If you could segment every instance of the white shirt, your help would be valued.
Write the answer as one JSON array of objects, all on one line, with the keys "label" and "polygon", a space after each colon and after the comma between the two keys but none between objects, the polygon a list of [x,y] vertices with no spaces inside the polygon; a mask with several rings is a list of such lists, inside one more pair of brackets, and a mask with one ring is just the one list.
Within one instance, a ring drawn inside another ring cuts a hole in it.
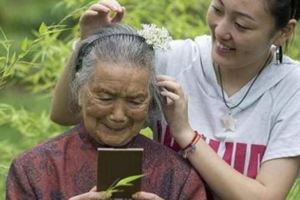
[{"label": "white shirt", "polygon": [[[223,125],[222,118],[228,111],[223,100],[220,86],[218,85],[211,58],[211,36],[202,36],[192,40],[179,40],[171,42],[171,49],[166,52],[157,52],[157,67],[158,73],[164,74],[175,77],[177,81],[181,84],[189,100],[189,120],[192,128],[203,134],[206,138],[206,142],[229,164],[240,172],[250,177],[255,178],[262,162],[272,159],[278,158],[300,156],[300,69],[293,60],[285,56],[283,60],[283,64],[276,65],[274,59],[262,72],[259,76],[243,102],[236,108],[232,110],[232,115],[236,120],[236,131],[225,130]],[[176,148],[176,144],[171,137],[166,122],[157,118],[155,120],[154,129],[159,135],[160,142],[168,146]],[[231,106],[235,105],[242,99],[253,80],[249,80],[251,81],[229,98],[225,93],[226,102]]]}]

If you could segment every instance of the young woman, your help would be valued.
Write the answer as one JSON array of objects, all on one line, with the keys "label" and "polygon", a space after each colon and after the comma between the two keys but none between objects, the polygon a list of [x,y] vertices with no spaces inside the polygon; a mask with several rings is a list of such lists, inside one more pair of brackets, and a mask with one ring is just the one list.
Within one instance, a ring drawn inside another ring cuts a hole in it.
[{"label": "young woman", "polygon": [[[291,39],[300,16],[300,0],[212,0],[207,13],[207,22],[211,31],[211,36],[201,36],[191,40],[178,40],[171,43],[171,49],[166,52],[157,52],[157,70],[161,73],[172,77],[158,77],[158,86],[165,88],[162,93],[168,100],[164,110],[167,123],[158,117],[153,116],[153,129],[162,143],[175,149],[184,149],[185,155],[205,180],[214,193],[214,198],[237,200],[246,199],[280,200],[285,198],[299,171],[300,161],[300,102],[300,69],[293,60],[286,56],[282,56],[282,47]],[[81,19],[81,30],[83,38],[104,26],[121,20],[125,9],[113,0],[106,0],[92,6],[85,13]],[[68,65],[56,89],[53,104],[52,119],[63,124],[72,124],[80,119],[70,116],[67,107],[69,101],[61,101],[68,92],[67,79],[68,71],[74,66]],[[113,18],[108,14],[112,10],[118,14]],[[188,96],[188,109],[186,104]],[[197,136],[201,134],[202,140]]]}]

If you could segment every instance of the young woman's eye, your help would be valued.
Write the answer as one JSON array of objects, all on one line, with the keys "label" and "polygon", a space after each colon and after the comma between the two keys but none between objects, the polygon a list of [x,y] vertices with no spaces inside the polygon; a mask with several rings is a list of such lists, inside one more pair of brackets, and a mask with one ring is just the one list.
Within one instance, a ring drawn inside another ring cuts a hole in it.
[{"label": "young woman's eye", "polygon": [[242,31],[250,30],[249,29],[249,28],[238,23],[235,23],[235,24],[237,28],[238,29]]},{"label": "young woman's eye", "polygon": [[216,6],[214,5],[212,5],[213,10],[218,14],[221,14],[222,12],[222,10]]}]

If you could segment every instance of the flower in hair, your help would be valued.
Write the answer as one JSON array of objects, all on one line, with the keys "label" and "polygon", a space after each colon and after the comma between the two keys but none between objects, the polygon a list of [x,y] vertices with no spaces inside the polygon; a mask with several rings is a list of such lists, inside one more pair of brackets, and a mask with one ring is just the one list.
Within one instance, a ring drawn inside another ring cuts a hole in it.
[{"label": "flower in hair", "polygon": [[159,49],[166,50],[170,48],[169,43],[172,39],[172,38],[166,28],[162,27],[162,28],[157,27],[155,24],[142,24],[143,29],[139,31],[138,32],[139,35],[145,38],[147,44],[153,46],[154,49]]}]

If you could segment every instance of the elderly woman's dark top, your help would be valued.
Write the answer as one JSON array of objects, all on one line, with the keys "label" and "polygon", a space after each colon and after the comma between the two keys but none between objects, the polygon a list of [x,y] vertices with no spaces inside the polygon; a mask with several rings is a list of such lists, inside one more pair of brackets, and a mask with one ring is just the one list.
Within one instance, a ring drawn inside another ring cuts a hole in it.
[{"label": "elderly woman's dark top", "polygon": [[[67,199],[73,196],[87,192],[96,185],[97,147],[101,147],[87,133],[83,125],[79,125],[63,134],[22,154],[14,160],[10,168],[7,182],[6,199],[44,199],[56,200]],[[148,192],[154,193],[166,200],[182,200],[187,199],[206,200],[205,188],[201,179],[188,163],[171,150],[141,135],[137,135],[126,147],[135,147],[144,148],[143,172],[148,175],[142,178],[142,190]]]}]

